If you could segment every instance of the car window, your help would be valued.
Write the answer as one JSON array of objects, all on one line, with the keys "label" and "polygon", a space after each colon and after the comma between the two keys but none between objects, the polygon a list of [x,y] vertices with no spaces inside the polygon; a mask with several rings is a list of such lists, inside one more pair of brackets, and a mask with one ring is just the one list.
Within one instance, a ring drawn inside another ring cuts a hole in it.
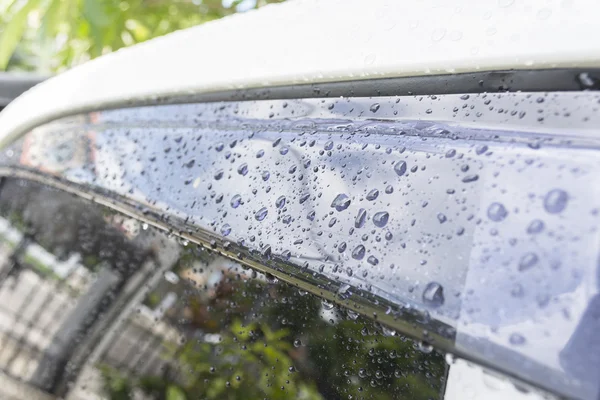
[{"label": "car window", "polygon": [[[318,330],[325,332],[346,314],[380,329],[383,337],[415,339],[416,353],[444,354],[453,376],[455,358],[509,377],[518,391],[547,392],[574,398],[596,398],[599,389],[595,310],[598,297],[598,193],[590,182],[598,171],[596,94],[591,92],[511,93],[363,98],[272,100],[166,105],[95,112],[61,119],[34,129],[0,153],[1,175],[34,181],[106,208],[165,232],[187,249],[199,247],[256,272],[257,279],[242,272],[189,278],[214,283],[220,279],[280,285],[321,302]],[[173,288],[173,294],[159,292],[153,304],[142,298],[135,300],[157,312],[154,303],[170,307],[183,297]],[[136,360],[135,351],[113,350],[111,360]],[[98,269],[107,290],[111,288],[114,269]],[[357,352],[346,340],[344,348],[334,353],[345,367],[346,352]],[[433,387],[443,389],[444,374],[430,372]],[[83,352],[70,356],[69,365],[85,365]],[[164,275],[167,282],[182,280],[180,270]],[[207,294],[204,298],[215,311],[221,303]],[[82,336],[97,341],[101,333],[84,330]],[[294,331],[285,338],[309,343]],[[157,346],[141,340],[139,351]],[[124,271],[115,281],[127,282],[128,267]],[[139,361],[150,370],[156,364]],[[181,322],[194,317],[184,313]],[[48,237],[61,237],[59,230]],[[117,373],[114,383],[123,382]]]},{"label": "car window", "polygon": [[134,219],[113,212],[56,189],[23,180],[6,179],[0,194],[0,217],[3,264],[0,294],[2,309],[0,369],[9,376],[53,395],[69,394],[73,398],[98,398],[121,399],[136,395],[145,398],[212,398],[216,399],[279,398],[331,399],[335,398],[422,399],[440,398],[444,383],[447,363],[431,346],[417,342],[267,274],[259,273],[209,249],[180,240]]}]

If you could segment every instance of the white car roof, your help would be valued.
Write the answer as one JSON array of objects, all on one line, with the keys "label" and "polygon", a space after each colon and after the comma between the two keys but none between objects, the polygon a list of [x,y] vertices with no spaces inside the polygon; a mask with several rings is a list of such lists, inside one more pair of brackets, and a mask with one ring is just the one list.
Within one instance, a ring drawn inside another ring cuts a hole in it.
[{"label": "white car roof", "polygon": [[395,0],[298,0],[269,6],[178,32],[98,58],[48,80],[22,95],[0,114],[0,145],[38,125],[56,118],[80,112],[152,101],[158,97],[203,94],[233,89],[262,88],[293,84],[343,81],[387,77],[417,76],[491,70],[591,67],[600,66],[600,43],[595,38],[600,2],[593,0],[452,0],[399,1]]}]

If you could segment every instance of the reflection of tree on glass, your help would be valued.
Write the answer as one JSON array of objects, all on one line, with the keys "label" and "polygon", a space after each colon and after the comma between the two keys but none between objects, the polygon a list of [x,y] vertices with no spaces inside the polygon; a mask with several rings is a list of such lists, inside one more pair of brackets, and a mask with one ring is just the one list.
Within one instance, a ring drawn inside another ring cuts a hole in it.
[{"label": "reflection of tree on glass", "polygon": [[386,336],[379,327],[351,312],[346,312],[273,278],[243,268],[239,265],[206,252],[187,249],[174,269],[184,279],[174,289],[172,284],[161,283],[146,299],[159,292],[164,297],[168,291],[177,293],[179,300],[164,316],[181,332],[181,342],[170,344],[163,357],[172,361],[161,376],[138,376],[120,373],[107,365],[103,366],[106,387],[112,398],[116,399],[124,393],[140,390],[157,398],[167,398],[174,393],[185,399],[202,398],[237,399],[256,398],[285,399],[289,398],[328,399],[365,398],[390,399],[402,398],[419,399],[438,398],[446,368],[440,354],[422,352],[411,340],[390,334]]}]

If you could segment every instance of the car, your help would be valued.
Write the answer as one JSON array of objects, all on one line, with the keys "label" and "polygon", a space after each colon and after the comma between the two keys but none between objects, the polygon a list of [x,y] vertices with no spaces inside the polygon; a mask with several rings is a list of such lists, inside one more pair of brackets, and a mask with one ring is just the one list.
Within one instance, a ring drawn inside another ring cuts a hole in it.
[{"label": "car", "polygon": [[600,365],[598,307],[599,204],[594,180],[600,168],[598,152],[600,47],[593,39],[600,3],[578,0],[557,4],[503,0],[404,3],[387,0],[301,1],[273,5],[187,29],[95,59],[44,81],[14,100],[0,114],[0,255],[0,366],[4,398],[303,399],[485,399],[598,398]]}]

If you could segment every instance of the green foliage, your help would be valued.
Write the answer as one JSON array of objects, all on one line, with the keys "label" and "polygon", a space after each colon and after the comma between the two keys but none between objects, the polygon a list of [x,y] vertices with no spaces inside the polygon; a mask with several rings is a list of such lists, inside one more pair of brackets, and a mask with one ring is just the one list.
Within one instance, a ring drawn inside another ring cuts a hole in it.
[{"label": "green foliage", "polygon": [[[243,1],[234,1],[226,6],[219,0],[190,1],[186,0],[125,0],[121,1],[107,0],[0,0],[0,70],[27,70],[47,73],[59,71],[87,60],[118,49],[175,31],[227,16],[236,12],[238,5]],[[284,0],[259,0],[254,3],[254,7]]]}]

